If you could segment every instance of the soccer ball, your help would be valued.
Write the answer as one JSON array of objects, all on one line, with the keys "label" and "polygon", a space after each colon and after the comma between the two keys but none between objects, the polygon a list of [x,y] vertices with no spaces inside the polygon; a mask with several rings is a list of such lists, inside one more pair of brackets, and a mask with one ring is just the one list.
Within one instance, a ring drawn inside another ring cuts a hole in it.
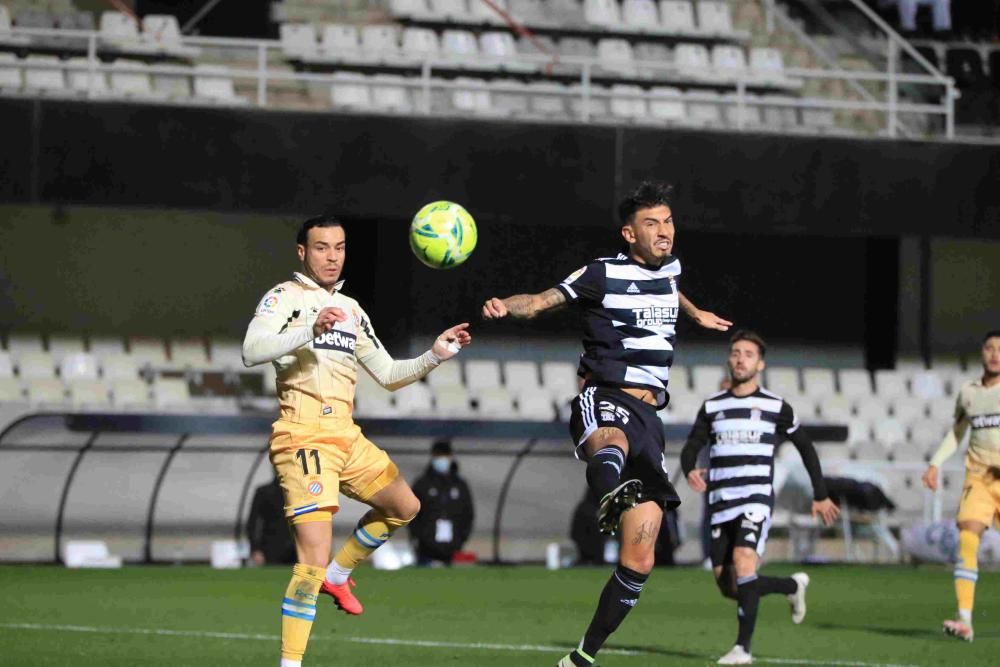
[{"label": "soccer ball", "polygon": [[412,220],[410,228],[410,245],[417,258],[427,266],[437,269],[446,269],[455,267],[465,262],[472,253],[477,243],[478,235],[474,219],[461,205],[447,201],[437,201],[428,204],[419,210]]}]

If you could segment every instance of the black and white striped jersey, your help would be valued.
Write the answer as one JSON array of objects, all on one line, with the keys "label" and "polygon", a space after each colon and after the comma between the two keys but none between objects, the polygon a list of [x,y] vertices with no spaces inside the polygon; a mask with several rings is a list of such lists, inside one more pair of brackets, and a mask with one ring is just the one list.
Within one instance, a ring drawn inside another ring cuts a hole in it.
[{"label": "black and white striped jersey", "polygon": [[792,407],[779,396],[759,387],[754,393],[740,398],[727,390],[713,395],[702,404],[681,456],[681,464],[686,476],[695,467],[699,451],[706,445],[710,445],[707,481],[708,502],[712,525],[721,524],[745,514],[766,518],[771,516],[774,498],[773,486],[775,449],[788,438],[798,450],[812,481],[815,500],[825,499],[827,494],[818,458],[811,441],[804,433]]},{"label": "black and white striped jersey", "polygon": [[675,330],[679,309],[679,294],[677,282],[681,272],[680,260],[669,256],[660,267],[651,267],[638,262],[623,254],[616,257],[597,259],[570,275],[557,286],[570,302],[578,303],[584,310],[583,352],[578,373],[592,384],[647,388],[654,391],[660,408],[666,405],[669,370],[673,360]]}]

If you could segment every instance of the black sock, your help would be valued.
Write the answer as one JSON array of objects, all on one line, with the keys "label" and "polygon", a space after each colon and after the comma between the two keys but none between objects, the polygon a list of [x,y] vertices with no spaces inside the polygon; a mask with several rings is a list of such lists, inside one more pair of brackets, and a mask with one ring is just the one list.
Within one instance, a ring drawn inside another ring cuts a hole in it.
[{"label": "black sock", "polygon": [[751,649],[751,641],[755,626],[760,596],[758,585],[759,581],[757,575],[737,578],[737,606],[739,630],[736,643],[742,646],[748,653]]},{"label": "black sock", "polygon": [[575,650],[569,655],[571,663],[576,667],[590,667],[595,663],[591,660],[589,660],[582,655],[581,654],[579,649]]},{"label": "black sock", "polygon": [[760,597],[771,594],[780,594],[789,595],[795,593],[798,588],[798,583],[790,577],[780,577],[758,576],[758,592]]},{"label": "black sock", "polygon": [[616,446],[607,446],[595,453],[588,462],[586,476],[589,485],[597,494],[600,499],[621,484],[621,473],[625,465],[625,458],[623,450]]},{"label": "black sock", "polygon": [[648,576],[620,565],[615,570],[602,591],[596,611],[584,637],[581,649],[587,655],[593,658],[611,633],[613,633],[635,605]]}]

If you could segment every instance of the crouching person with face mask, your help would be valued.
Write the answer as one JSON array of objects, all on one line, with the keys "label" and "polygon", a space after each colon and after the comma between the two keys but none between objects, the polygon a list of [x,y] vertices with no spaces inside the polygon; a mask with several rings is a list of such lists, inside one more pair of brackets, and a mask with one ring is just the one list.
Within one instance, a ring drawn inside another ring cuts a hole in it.
[{"label": "crouching person with face mask", "polygon": [[458,474],[458,467],[453,458],[451,443],[447,441],[438,441],[432,445],[430,462],[424,473],[414,484],[413,491],[421,503],[421,510],[409,526],[411,536],[415,543],[418,565],[431,565],[437,562],[450,564],[455,553],[460,550],[470,535],[474,517],[473,502],[467,483]]}]

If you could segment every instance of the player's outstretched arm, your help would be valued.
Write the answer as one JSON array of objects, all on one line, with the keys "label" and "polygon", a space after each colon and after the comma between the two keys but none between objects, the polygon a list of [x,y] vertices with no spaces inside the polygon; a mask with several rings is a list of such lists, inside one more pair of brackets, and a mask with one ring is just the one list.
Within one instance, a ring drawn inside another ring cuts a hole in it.
[{"label": "player's outstretched arm", "polygon": [[722,331],[726,331],[732,326],[732,322],[718,316],[711,312],[699,309],[686,297],[680,292],[678,292],[680,307],[686,315],[696,323],[705,328]]},{"label": "player's outstretched arm", "polygon": [[473,339],[467,330],[468,323],[459,324],[446,330],[436,338],[430,349],[418,357],[404,360],[396,360],[387,352],[378,340],[366,314],[361,310],[362,325],[358,338],[357,356],[360,363],[379,384],[390,391],[395,391],[417,381],[432,371],[444,361],[450,359],[460,352],[463,347],[470,344]]},{"label": "player's outstretched arm", "polygon": [[502,299],[494,297],[487,300],[484,305],[482,311],[483,318],[488,320],[499,319],[509,316],[518,319],[532,319],[542,312],[560,307],[566,303],[566,296],[558,289],[552,288],[537,294],[519,294]]}]

